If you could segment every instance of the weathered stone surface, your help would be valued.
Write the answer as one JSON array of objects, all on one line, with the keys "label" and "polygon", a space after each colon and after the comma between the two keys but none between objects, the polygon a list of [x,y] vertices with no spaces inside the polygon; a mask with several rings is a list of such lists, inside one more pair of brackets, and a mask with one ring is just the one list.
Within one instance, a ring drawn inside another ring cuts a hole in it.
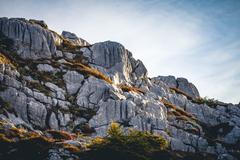
[{"label": "weathered stone surface", "polygon": [[134,72],[136,77],[141,78],[145,78],[147,75],[147,70],[142,62],[143,61],[138,60],[136,61],[132,58],[131,57],[131,61],[133,68],[133,72]]},{"label": "weathered stone surface", "polygon": [[58,112],[58,118],[60,123],[60,127],[66,127],[71,120],[70,114],[67,113],[65,114],[59,111]]},{"label": "weathered stone surface", "polygon": [[1,83],[8,86],[18,89],[20,89],[21,85],[21,83],[17,80],[16,79],[16,78],[8,76],[9,75],[3,75],[2,78]]},{"label": "weathered stone surface", "polygon": [[58,59],[59,58],[63,57],[63,55],[62,51],[58,50],[56,50],[55,55]]},{"label": "weathered stone surface", "polygon": [[108,94],[107,94],[109,90],[112,87],[108,84],[106,84],[106,82],[93,77],[89,77],[88,80],[86,80],[80,89],[76,97],[77,101],[76,101],[78,106],[82,108],[92,108],[92,109],[96,108],[98,103],[101,99],[105,99]]},{"label": "weathered stone surface", "polygon": [[52,104],[52,102],[51,98],[44,95],[43,93],[34,91],[33,93],[33,97],[37,100],[43,103]]},{"label": "weathered stone surface", "polygon": [[45,83],[45,85],[49,88],[50,88],[51,91],[55,92],[56,96],[56,98],[60,99],[65,100],[65,97],[66,91],[54,84],[49,82]]},{"label": "weathered stone surface", "polygon": [[166,84],[159,80],[157,80],[154,78],[152,79],[151,80],[149,84],[147,84],[147,85],[150,91],[150,92],[154,93],[154,94],[159,96],[162,97],[167,97],[168,95],[168,86]]},{"label": "weathered stone surface", "polygon": [[224,153],[226,154],[220,154],[218,157],[219,160],[238,160],[231,155],[229,154]]},{"label": "weathered stone surface", "polygon": [[37,67],[38,71],[45,72],[50,72],[51,73],[56,72],[56,69],[51,66],[52,65],[46,64],[41,64],[37,65]]},{"label": "weathered stone surface", "polygon": [[33,100],[29,100],[31,101],[27,104],[27,111],[29,118],[30,123],[31,123],[36,127],[40,127],[38,128],[44,129],[46,126],[45,122],[47,113],[47,111],[44,105],[40,103]]},{"label": "weathered stone surface", "polygon": [[0,97],[6,102],[8,102],[11,107],[13,107],[19,117],[20,117],[26,122],[30,122],[28,121],[27,106],[28,102],[28,98],[24,93],[20,92],[14,88],[8,87],[10,88],[8,88],[2,92],[0,92]]},{"label": "weathered stone surface", "polygon": [[187,79],[183,78],[177,78],[177,87],[181,90],[185,92],[191,96],[195,98],[196,98],[200,97],[199,93],[196,87],[191,83],[189,83]]},{"label": "weathered stone surface", "polygon": [[167,125],[166,123],[165,110],[163,106],[155,104],[155,103],[148,102],[145,107],[142,107],[136,106],[136,104],[131,101],[125,100],[118,101],[110,99],[105,102],[101,101],[99,104],[100,107],[96,115],[89,122],[90,126],[98,129],[96,130],[100,132],[99,134],[106,134],[106,129],[104,133],[104,128],[107,129],[107,127],[102,127],[101,129],[98,127],[104,126],[108,126],[112,121],[116,121],[123,124],[127,126],[131,126],[136,129],[143,131],[152,131],[153,129],[158,130],[163,130]]},{"label": "weathered stone surface", "polygon": [[42,20],[29,19],[29,22],[35,24],[39,25],[44,28],[47,29],[48,29],[48,25]]},{"label": "weathered stone surface", "polygon": [[225,136],[224,141],[225,143],[234,144],[236,144],[239,140],[240,142],[240,128],[236,126]]},{"label": "weathered stone surface", "polygon": [[228,116],[226,112],[222,112],[216,109],[210,107],[205,104],[197,104],[189,102],[188,102],[185,107],[186,107],[186,111],[191,113],[196,116],[199,120],[205,123],[210,126],[214,126],[219,124],[228,122],[228,119],[225,117]]},{"label": "weathered stone surface", "polygon": [[28,129],[33,130],[32,126],[24,121],[23,120],[21,117],[19,117],[13,113],[5,113],[7,114],[6,116],[2,115],[1,114],[2,118],[2,119],[0,118],[1,120],[5,120],[7,119],[16,126],[21,126]]},{"label": "weathered stone surface", "polygon": [[75,155],[70,153],[69,151],[62,149],[49,149],[48,154],[46,158],[46,160],[66,160],[64,159],[70,160],[79,159],[79,157]]},{"label": "weathered stone surface", "polygon": [[65,110],[69,110],[69,108],[71,105],[71,103],[67,101],[58,100],[57,103],[57,104],[59,108],[60,109]]},{"label": "weathered stone surface", "polygon": [[129,121],[127,120],[130,119],[135,115],[135,107],[136,107],[134,103],[127,101],[116,101],[109,99],[109,100],[105,102],[101,101],[99,104],[100,107],[97,114],[90,121],[90,126],[98,128],[97,127],[110,124],[113,121],[121,122],[125,121]]},{"label": "weathered stone surface", "polygon": [[72,41],[74,45],[81,46],[89,46],[90,44],[85,40],[76,36],[75,34],[67,31],[63,31],[62,34],[63,37],[71,41],[71,43]]},{"label": "weathered stone surface", "polygon": [[67,73],[63,75],[63,78],[65,82],[66,86],[66,87],[68,94],[76,94],[82,84],[83,79],[84,81],[84,76],[75,71],[68,71]]},{"label": "weathered stone surface", "polygon": [[175,77],[173,76],[157,76],[159,77],[155,77],[151,79],[156,82],[161,81],[168,85],[170,87],[177,87],[177,83]]},{"label": "weathered stone surface", "polygon": [[187,98],[185,96],[178,94],[168,94],[169,101],[173,104],[177,106],[182,107],[184,110],[187,103]]},{"label": "weathered stone surface", "polygon": [[161,83],[158,81],[161,81],[166,84],[166,85],[170,87],[177,88],[184,92],[193,98],[197,98],[201,96],[200,95],[197,89],[192,83],[188,82],[188,80],[184,78],[177,78],[176,80],[174,76],[157,76],[159,77],[155,77],[151,79],[152,82],[157,84]]},{"label": "weathered stone surface", "polygon": [[49,126],[51,129],[55,129],[58,130],[59,129],[58,122],[57,118],[55,113],[52,112],[49,119]]},{"label": "weathered stone surface", "polygon": [[74,124],[75,126],[83,124],[87,122],[87,120],[86,119],[81,117],[77,117],[74,121]]},{"label": "weathered stone surface", "polygon": [[171,142],[171,149],[174,150],[181,151],[190,152],[194,152],[195,151],[193,147],[186,145],[180,140],[176,139],[172,139]]},{"label": "weathered stone surface", "polygon": [[13,39],[17,48],[17,54],[23,58],[26,59],[34,59],[47,58],[51,58],[52,54],[55,53],[56,49],[55,42],[53,35],[53,33],[46,29],[38,25],[30,23],[26,20],[24,19],[10,18],[12,19],[4,18],[0,18],[0,32],[1,32],[6,36],[11,39]]},{"label": "weathered stone surface", "polygon": [[64,57],[68,60],[73,60],[76,55],[72,53],[68,52],[63,52]]},{"label": "weathered stone surface", "polygon": [[145,107],[143,107],[139,112],[138,110],[139,114],[136,117],[132,118],[130,122],[134,127],[135,128],[142,131],[152,131],[153,129],[158,130],[162,130],[166,128],[167,127],[166,120],[166,112],[165,107],[157,103],[148,102]]},{"label": "weathered stone surface", "polygon": [[[84,56],[88,57],[89,61],[94,64],[103,67],[107,70],[109,74],[114,75],[118,75],[121,81],[130,81],[135,79],[138,78],[146,77],[147,73],[146,69],[140,60],[136,61],[136,60],[132,58],[132,54],[120,44],[115,42],[107,41],[105,42],[97,43],[95,44],[89,49],[82,50]],[[133,72],[136,71],[136,73]]]}]

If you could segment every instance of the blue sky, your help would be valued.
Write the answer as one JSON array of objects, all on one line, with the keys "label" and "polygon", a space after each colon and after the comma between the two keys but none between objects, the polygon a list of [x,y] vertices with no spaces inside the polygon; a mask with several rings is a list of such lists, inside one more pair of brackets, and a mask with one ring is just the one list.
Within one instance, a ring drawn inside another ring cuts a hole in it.
[{"label": "blue sky", "polygon": [[134,57],[142,60],[148,69],[149,75],[151,77],[159,75],[173,75],[177,77],[185,77],[195,84],[200,92],[201,96],[206,96],[228,102],[237,103],[240,101],[240,0],[139,0],[123,0],[119,1],[109,0],[100,1],[96,0],[67,0],[57,1],[45,0],[40,1],[26,0],[0,0],[0,16],[13,17],[20,17],[42,19],[46,21],[50,28],[60,33],[64,30],[72,31],[82,38],[92,43],[108,40],[116,41],[121,43],[132,52]]}]

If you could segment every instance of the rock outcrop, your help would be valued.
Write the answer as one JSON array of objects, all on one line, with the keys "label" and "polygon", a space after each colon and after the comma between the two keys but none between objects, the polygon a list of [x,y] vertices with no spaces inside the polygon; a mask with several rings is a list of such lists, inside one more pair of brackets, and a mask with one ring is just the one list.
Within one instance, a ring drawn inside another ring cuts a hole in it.
[{"label": "rock outcrop", "polygon": [[74,45],[83,46],[89,46],[90,44],[85,40],[76,36],[74,33],[66,32],[68,31],[63,31],[62,34],[62,36],[72,42],[73,42]]},{"label": "rock outcrop", "polygon": [[[185,78],[176,78],[172,76],[161,76],[149,78],[147,74],[147,70],[142,62],[133,58],[132,53],[119,43],[109,41],[97,43],[91,45],[86,41],[69,32],[64,31],[61,36],[49,29],[43,21],[21,19],[17,18],[0,18],[0,111],[0,118],[12,124],[36,131],[45,131],[50,129],[67,131],[71,133],[81,133],[86,134],[90,137],[99,136],[106,136],[109,125],[114,121],[120,123],[124,130],[131,128],[163,136],[169,141],[171,150],[187,152],[218,155],[218,159],[227,159],[232,160],[239,158],[240,133],[240,106],[201,98],[197,88]],[[49,150],[50,159],[59,159],[60,152]]]}]

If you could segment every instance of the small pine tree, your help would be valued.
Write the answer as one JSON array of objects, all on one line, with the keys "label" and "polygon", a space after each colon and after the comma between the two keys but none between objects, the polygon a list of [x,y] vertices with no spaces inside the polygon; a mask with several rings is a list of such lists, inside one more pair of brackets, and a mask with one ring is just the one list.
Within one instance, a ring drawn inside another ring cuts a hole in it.
[{"label": "small pine tree", "polygon": [[107,134],[109,134],[107,135],[113,138],[121,137],[125,135],[124,134],[123,131],[118,123],[114,122],[113,121],[110,125],[110,129],[109,127]]}]

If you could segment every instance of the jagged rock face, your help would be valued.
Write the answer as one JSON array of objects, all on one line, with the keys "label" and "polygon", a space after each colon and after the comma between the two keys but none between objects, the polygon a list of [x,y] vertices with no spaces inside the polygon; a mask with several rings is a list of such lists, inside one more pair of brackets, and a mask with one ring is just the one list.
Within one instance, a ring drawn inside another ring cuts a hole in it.
[{"label": "jagged rock face", "polygon": [[[125,130],[131,128],[163,135],[169,142],[172,150],[191,152],[204,152],[216,154],[221,159],[234,159],[231,155],[236,156],[240,139],[240,106],[218,102],[211,104],[207,102],[197,101],[200,95],[196,87],[186,79],[169,76],[160,76],[153,78],[148,78],[146,68],[140,60],[135,60],[130,52],[119,43],[108,41],[90,45],[84,40],[69,32],[63,32],[62,37],[72,43],[71,50],[67,46],[61,47],[63,39],[56,33],[49,30],[44,22],[30,20],[0,18],[0,54],[5,56],[12,60],[12,65],[3,61],[0,67],[0,119],[10,120],[14,124],[37,130],[55,129],[65,130],[71,132],[80,132],[85,133],[87,129],[90,136],[106,136],[108,126],[113,121],[120,123]],[[130,85],[139,88],[142,92],[121,88],[120,84]],[[14,42],[9,50],[5,44],[8,39]],[[106,80],[103,75],[111,79]],[[17,55],[13,54],[13,48]]]},{"label": "jagged rock face", "polygon": [[73,44],[80,46],[89,46],[90,45],[87,41],[83,39],[78,37],[73,33],[65,31],[63,31],[62,34],[63,37],[71,41],[72,43],[73,41]]},{"label": "jagged rock face", "polygon": [[178,88],[179,89],[191,96],[191,97],[196,98],[200,97],[200,95],[197,89],[194,84],[188,82],[188,80],[184,78],[177,78],[176,80],[174,76],[159,76],[157,77],[152,78],[152,82],[153,81],[156,83],[158,83],[158,81],[164,82],[166,84],[170,87]]},{"label": "jagged rock face", "polygon": [[15,19],[1,18],[0,21],[0,31],[6,36],[14,41],[17,48],[17,53],[21,58],[28,59],[36,59],[47,58],[51,58],[52,54],[56,52],[55,39],[53,33],[37,24],[32,24],[28,22],[27,23],[25,19]]},{"label": "jagged rock face", "polygon": [[187,79],[183,78],[177,78],[177,88],[178,88],[183,91],[187,93],[191,96],[196,98],[200,97],[199,93],[196,87],[191,83],[189,83]]},{"label": "jagged rock face", "polygon": [[88,58],[89,62],[103,72],[104,72],[110,75],[116,83],[123,82],[123,81],[128,82],[134,81],[137,79],[142,78],[146,78],[147,76],[147,71],[145,67],[141,61],[140,60],[136,60],[132,58],[132,54],[120,44],[115,42],[107,41],[105,42],[97,43],[92,45],[92,47],[86,49],[84,48],[82,49],[83,53],[84,56]]}]

